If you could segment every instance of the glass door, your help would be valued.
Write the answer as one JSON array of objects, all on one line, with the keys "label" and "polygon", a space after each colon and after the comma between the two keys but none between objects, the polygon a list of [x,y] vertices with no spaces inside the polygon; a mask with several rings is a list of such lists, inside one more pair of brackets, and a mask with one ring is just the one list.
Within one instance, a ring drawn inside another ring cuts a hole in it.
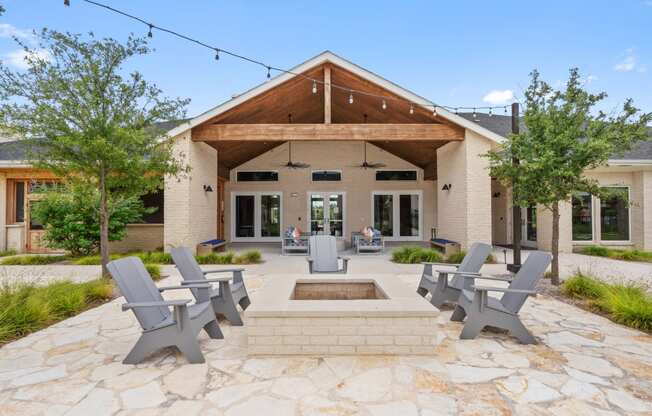
[{"label": "glass door", "polygon": [[522,223],[522,244],[529,247],[536,247],[537,243],[537,214],[535,205],[530,207],[524,208],[521,209]]},{"label": "glass door", "polygon": [[231,214],[232,222],[232,240],[237,241],[278,241],[281,235],[282,219],[282,194],[279,192],[254,192],[250,193],[236,193],[232,194]]},{"label": "glass door", "polygon": [[308,209],[310,229],[312,235],[325,234],[341,238],[344,234],[344,194],[340,192],[327,192],[323,193],[309,193],[309,205]]},{"label": "glass door", "polygon": [[374,228],[380,230],[383,236],[389,240],[406,241],[416,241],[421,240],[421,198],[422,196],[420,191],[378,191],[372,193],[372,204],[373,224]]}]

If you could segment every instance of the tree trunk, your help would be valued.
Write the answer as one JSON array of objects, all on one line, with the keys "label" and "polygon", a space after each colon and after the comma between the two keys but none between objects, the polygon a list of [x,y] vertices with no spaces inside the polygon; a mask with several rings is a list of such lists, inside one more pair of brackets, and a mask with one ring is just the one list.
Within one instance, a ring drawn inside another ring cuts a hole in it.
[{"label": "tree trunk", "polygon": [[100,176],[100,202],[99,206],[100,222],[100,251],[102,271],[102,277],[106,279],[110,277],[107,267],[109,260],[109,231],[108,229],[109,219],[107,201],[105,176],[106,176],[104,169],[101,169]]},{"label": "tree trunk", "polygon": [[551,283],[556,286],[560,284],[559,277],[559,221],[560,217],[559,210],[559,203],[558,201],[553,204],[552,211],[552,240],[551,249],[553,258],[552,259]]}]

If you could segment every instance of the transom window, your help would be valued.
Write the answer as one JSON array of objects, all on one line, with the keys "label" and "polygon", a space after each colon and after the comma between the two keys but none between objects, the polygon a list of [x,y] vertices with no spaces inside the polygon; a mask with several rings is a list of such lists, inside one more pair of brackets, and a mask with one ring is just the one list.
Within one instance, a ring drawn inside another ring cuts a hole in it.
[{"label": "transom window", "polygon": [[376,181],[417,181],[417,170],[376,170]]},{"label": "transom window", "polygon": [[323,181],[341,181],[342,175],[340,171],[330,170],[321,170],[317,171],[312,171],[312,182]]},{"label": "transom window", "polygon": [[278,171],[237,171],[237,182],[274,182],[278,181]]}]

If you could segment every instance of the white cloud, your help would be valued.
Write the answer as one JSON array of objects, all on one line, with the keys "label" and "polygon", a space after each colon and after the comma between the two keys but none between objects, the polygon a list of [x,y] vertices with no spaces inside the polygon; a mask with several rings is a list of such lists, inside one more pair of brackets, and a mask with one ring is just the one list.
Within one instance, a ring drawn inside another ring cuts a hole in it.
[{"label": "white cloud", "polygon": [[503,104],[513,101],[514,95],[512,90],[506,89],[508,90],[493,90],[488,93],[484,96],[483,101],[492,105],[496,105]]},{"label": "white cloud", "polygon": [[[23,49],[19,49],[8,53],[4,56],[7,63],[17,68],[22,69],[26,69],[29,67],[28,63],[26,59],[28,57],[29,53]],[[42,49],[38,49],[32,52],[37,57],[43,59],[47,61],[51,58],[49,52]]]},{"label": "white cloud", "polygon": [[623,60],[618,63],[614,66],[614,70],[620,72],[630,72],[637,68],[637,58],[634,52],[634,48],[628,48],[625,52],[625,56]]},{"label": "white cloud", "polygon": [[19,29],[10,24],[4,23],[0,23],[0,38],[11,38],[15,37],[19,39],[26,40],[30,42],[35,42],[35,37],[32,31],[28,30]]},{"label": "white cloud", "polygon": [[589,74],[587,77],[582,79],[583,83],[587,85],[588,85],[598,80],[599,79],[597,76]]}]

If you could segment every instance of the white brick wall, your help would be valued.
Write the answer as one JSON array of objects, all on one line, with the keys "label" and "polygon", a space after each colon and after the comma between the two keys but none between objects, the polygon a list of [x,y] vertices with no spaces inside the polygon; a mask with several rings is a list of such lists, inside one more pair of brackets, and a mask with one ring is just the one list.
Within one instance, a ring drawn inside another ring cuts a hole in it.
[{"label": "white brick wall", "polygon": [[248,333],[248,354],[253,355],[335,355],[358,354],[423,354],[427,355],[435,353],[435,346],[439,343],[437,333],[440,329],[437,323],[437,318],[411,317],[392,318],[388,317],[368,317],[364,318],[352,317],[326,318],[271,318],[258,317],[247,318],[245,323]]},{"label": "white brick wall", "polygon": [[[192,142],[189,131],[175,138],[175,152],[178,157],[183,157],[185,163],[191,167],[191,172],[178,178],[165,178],[164,248],[167,252],[172,247],[183,245],[188,246],[194,251],[198,243],[216,237],[217,219],[217,151],[212,147],[204,143]],[[202,185],[210,185],[215,192],[205,192]]]}]

